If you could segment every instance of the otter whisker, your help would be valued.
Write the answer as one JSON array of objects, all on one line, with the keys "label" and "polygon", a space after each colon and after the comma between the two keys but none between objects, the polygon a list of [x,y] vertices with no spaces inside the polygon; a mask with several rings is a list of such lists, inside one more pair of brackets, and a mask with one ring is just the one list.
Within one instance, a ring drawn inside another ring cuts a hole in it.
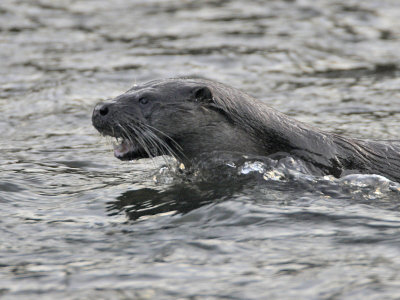
[{"label": "otter whisker", "polygon": [[[143,142],[139,136],[136,136],[136,139],[135,139],[142,147],[149,157],[152,157],[151,153],[146,145],[147,144]],[[135,141],[132,138],[128,131],[119,123],[118,124],[119,126],[125,135],[126,139],[132,144],[134,144]],[[137,135],[136,132],[135,134]]]},{"label": "otter whisker", "polygon": [[144,134],[139,130],[131,126],[130,126],[133,131],[134,129],[134,131],[140,140],[148,147],[149,144],[152,148],[151,155],[150,157],[152,158],[156,156],[157,156],[157,152],[158,146],[155,142]]},{"label": "otter whisker", "polygon": [[180,152],[178,153],[172,149],[165,141],[158,136],[152,131],[149,128],[147,132],[152,135],[155,140],[169,153],[166,153],[178,159],[179,159],[179,155],[180,154],[184,155],[183,154],[183,152],[179,149],[176,150]]},{"label": "otter whisker", "polygon": [[[162,155],[169,155],[173,156],[178,157],[177,154],[166,142],[152,131],[157,129],[141,122],[140,123],[132,118],[126,118],[129,122],[126,122],[133,132],[134,130],[136,135],[140,135],[150,143],[151,143],[154,148]],[[180,146],[171,138],[159,131],[159,132],[165,136],[175,144],[179,151]],[[137,124],[137,126],[131,125],[132,124]],[[144,133],[140,132],[144,130]]]},{"label": "otter whisker", "polygon": [[[122,135],[124,139],[126,139],[130,142],[131,142],[132,144],[133,140],[129,133],[125,128],[120,122],[117,122],[117,126],[121,129],[122,133],[120,134]],[[116,138],[118,142],[118,137],[116,137]]]},{"label": "otter whisker", "polygon": [[174,145],[176,149],[182,157],[185,157],[182,147],[171,137],[160,130],[148,124],[141,123],[140,126],[144,126],[147,130],[146,132],[150,132],[154,137],[158,141],[164,146],[171,156],[175,156],[178,160],[179,156],[163,139],[162,139],[156,134],[152,131],[155,131],[166,138],[169,141]]},{"label": "otter whisker", "polygon": [[[158,154],[162,155],[164,160],[167,165],[169,165],[169,163],[165,157],[166,153],[165,150],[167,150],[169,155],[174,156],[172,153],[174,151],[171,149],[168,150],[169,146],[162,140],[151,131],[145,129],[145,133],[140,132],[140,135],[146,140],[156,149],[157,153],[156,153],[155,152],[153,157],[158,155],[157,154]],[[131,125],[129,125],[130,128],[138,134],[139,130],[135,128]]]},{"label": "otter whisker", "polygon": [[[150,144],[154,151],[146,151],[152,153],[148,157],[153,157],[161,155],[168,166],[170,165],[170,161],[167,160],[165,156],[171,156],[177,159],[182,155],[183,157],[183,153],[179,144],[167,135],[159,130],[147,124],[138,121],[125,115],[124,118],[124,123],[129,130],[127,130],[131,132],[135,135],[137,140],[143,148],[148,148]],[[176,148],[179,154],[173,149],[167,143],[164,139],[160,138],[154,131],[157,131],[161,135],[166,137]]]},{"label": "otter whisker", "polygon": [[[150,129],[155,131],[167,138],[168,140],[172,142],[177,149],[181,151],[182,150],[183,150],[181,146],[171,137],[160,130],[148,124],[142,124],[145,126]],[[181,153],[183,154],[182,151]]]},{"label": "otter whisker", "polygon": [[[146,139],[156,150],[159,154],[163,156],[168,155],[174,157],[178,160],[181,158],[186,157],[183,152],[182,147],[171,137],[160,130],[148,124],[141,122],[133,118],[129,118],[129,117],[125,115],[125,122],[130,129],[134,132],[136,136],[140,136],[144,143]],[[166,141],[167,140],[171,142],[175,149],[172,148]],[[160,135],[166,138],[166,140],[162,139],[159,135]],[[151,157],[157,156],[157,153],[154,153]],[[167,160],[164,158],[166,164],[169,164]],[[137,124],[136,126],[131,124]],[[158,134],[154,133],[157,132]]]},{"label": "otter whisker", "polygon": [[[158,144],[159,146],[163,146],[159,149],[162,150],[163,154],[168,154],[175,157],[178,157],[177,153],[162,139],[156,134],[154,133],[150,127],[146,126],[146,124],[140,124],[143,125],[145,132],[151,136]],[[166,152],[163,150],[165,150],[169,153],[164,153]]]},{"label": "otter whisker", "polygon": [[164,156],[166,155],[170,155],[171,156],[176,157],[176,153],[161,139],[150,130],[148,129],[145,130],[147,137],[154,142],[160,154]]},{"label": "otter whisker", "polygon": [[147,153],[148,157],[153,158],[154,156],[148,146],[145,140],[144,139],[143,135],[137,130],[134,128],[130,128],[134,131],[136,138],[136,140],[144,150]]}]

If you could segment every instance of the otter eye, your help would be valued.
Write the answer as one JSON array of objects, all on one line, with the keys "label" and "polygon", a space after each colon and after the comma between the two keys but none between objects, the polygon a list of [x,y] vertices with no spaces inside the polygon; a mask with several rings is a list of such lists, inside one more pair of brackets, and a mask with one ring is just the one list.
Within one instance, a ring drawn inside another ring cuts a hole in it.
[{"label": "otter eye", "polygon": [[144,105],[148,103],[148,99],[146,98],[140,98],[139,101],[140,104]]}]

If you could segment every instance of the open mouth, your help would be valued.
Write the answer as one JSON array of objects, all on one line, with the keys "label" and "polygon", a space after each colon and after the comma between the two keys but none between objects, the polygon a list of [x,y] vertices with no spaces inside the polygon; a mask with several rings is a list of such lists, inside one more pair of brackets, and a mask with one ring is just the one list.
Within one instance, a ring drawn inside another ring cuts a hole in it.
[{"label": "open mouth", "polygon": [[134,132],[129,131],[130,126],[124,126],[118,121],[113,120],[114,115],[108,116],[111,114],[109,110],[112,108],[112,105],[98,104],[93,111],[92,120],[93,125],[102,135],[111,137],[115,139],[113,143],[114,153],[115,157],[121,160],[133,160],[143,158],[147,158],[156,156],[157,151],[154,151],[154,147],[157,149],[156,143],[150,138],[145,136],[142,128],[136,124],[131,124]]},{"label": "open mouth", "polygon": [[146,134],[146,131],[139,127],[132,133],[127,130],[120,130],[104,122],[100,122],[96,116],[93,117],[93,126],[104,136],[112,137],[114,140],[113,144],[114,152],[114,156],[119,159],[124,161],[131,160],[135,160],[143,158],[151,158],[173,152],[167,142],[158,137],[152,132]]},{"label": "open mouth", "polygon": [[126,140],[127,139],[116,138],[116,143],[113,143],[114,152],[114,156],[119,159],[122,160],[132,160],[141,158],[145,158],[149,157],[148,153],[140,146],[135,144],[130,141]]}]

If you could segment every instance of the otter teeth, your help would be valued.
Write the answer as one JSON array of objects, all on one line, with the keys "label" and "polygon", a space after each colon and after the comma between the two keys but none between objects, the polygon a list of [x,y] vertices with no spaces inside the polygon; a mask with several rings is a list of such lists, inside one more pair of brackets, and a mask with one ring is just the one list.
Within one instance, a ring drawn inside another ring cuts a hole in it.
[{"label": "otter teeth", "polygon": [[120,144],[117,138],[117,144],[113,142],[114,154],[118,159],[118,157],[122,157],[131,151],[133,145],[129,142],[126,140],[122,140],[122,141]]}]

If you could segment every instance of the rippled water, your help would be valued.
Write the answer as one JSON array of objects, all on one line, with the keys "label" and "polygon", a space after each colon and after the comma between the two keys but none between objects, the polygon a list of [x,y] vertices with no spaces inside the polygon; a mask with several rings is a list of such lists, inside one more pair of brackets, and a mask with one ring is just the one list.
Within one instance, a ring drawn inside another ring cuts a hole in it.
[{"label": "rippled water", "polygon": [[337,0],[216,1],[125,1],[1,0],[0,5],[0,223],[0,295],[5,299],[262,299],[398,299],[400,292],[400,185],[374,175],[350,176],[341,179],[311,177],[283,167],[271,168],[260,160],[209,171],[220,180],[188,176],[162,168],[163,160],[122,162],[113,158],[111,147],[91,126],[91,111],[95,103],[120,94],[136,82],[182,75],[200,75],[232,85],[261,99],[282,112],[326,130],[353,136],[382,139],[400,139],[400,2],[396,0],[341,1]]}]

